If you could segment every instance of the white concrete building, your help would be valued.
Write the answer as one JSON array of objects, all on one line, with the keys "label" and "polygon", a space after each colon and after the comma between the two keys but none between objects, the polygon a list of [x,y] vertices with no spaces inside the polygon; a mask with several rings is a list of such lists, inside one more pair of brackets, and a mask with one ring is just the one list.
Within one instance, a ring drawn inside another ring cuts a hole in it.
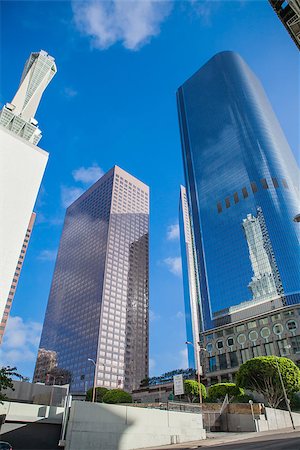
[{"label": "white concrete building", "polygon": [[36,53],[32,53],[26,63],[18,90],[11,103],[7,103],[0,112],[0,141],[1,145],[0,154],[0,255],[0,318],[3,315],[19,258],[22,253],[22,248],[48,158],[48,153],[36,146],[41,137],[41,133],[37,126],[37,121],[33,119],[43,92],[48,84],[56,73],[56,67],[53,58],[43,51]]},{"label": "white concrete building", "polygon": [[179,207],[181,243],[182,267],[184,287],[185,314],[186,322],[186,332],[187,342],[193,343],[187,347],[188,353],[188,361],[189,367],[196,368],[199,366],[199,358],[198,343],[200,339],[200,297],[199,282],[197,272],[196,263],[195,248],[193,240],[192,226],[187,198],[186,188],[182,185],[180,188],[180,202]]}]

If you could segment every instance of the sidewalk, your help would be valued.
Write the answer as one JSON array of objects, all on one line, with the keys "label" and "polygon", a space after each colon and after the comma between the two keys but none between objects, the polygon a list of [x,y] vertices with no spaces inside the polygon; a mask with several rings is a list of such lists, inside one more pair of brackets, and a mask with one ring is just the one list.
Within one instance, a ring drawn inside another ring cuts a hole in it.
[{"label": "sidewalk", "polygon": [[[207,432],[207,440],[202,440],[189,442],[178,444],[173,444],[143,449],[137,449],[140,450],[189,450],[197,449],[208,448],[212,446],[223,444],[227,444],[232,442],[242,441],[259,437],[263,436],[278,435],[283,433],[288,434],[295,432],[292,428],[285,428],[283,429],[260,432],[241,432],[237,433],[233,432]],[[300,427],[296,427],[296,431],[300,432]]]}]

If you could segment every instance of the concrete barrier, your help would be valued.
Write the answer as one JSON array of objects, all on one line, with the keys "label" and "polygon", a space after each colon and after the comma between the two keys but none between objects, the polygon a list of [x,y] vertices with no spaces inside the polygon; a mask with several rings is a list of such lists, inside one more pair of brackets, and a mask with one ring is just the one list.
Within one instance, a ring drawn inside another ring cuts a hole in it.
[{"label": "concrete barrier", "polygon": [[[224,414],[222,431],[239,432],[264,431],[269,431],[287,428],[292,428],[291,420],[288,411],[264,407],[264,414],[260,413],[258,414],[259,409],[257,407],[254,411],[254,421],[249,407],[248,414],[245,406],[244,410],[238,407],[232,408],[231,409],[231,404]],[[292,413],[294,424],[296,426],[300,426],[300,414],[296,413]]]},{"label": "concrete barrier", "polygon": [[74,401],[72,403],[66,438],[66,450],[104,450],[129,450],[191,441],[205,439],[206,435],[203,425],[201,414],[178,412],[143,408],[135,408],[131,406],[99,404]]},{"label": "concrete barrier", "polygon": [[5,413],[6,417],[6,421],[17,422],[35,422],[43,420],[44,422],[53,423],[61,423],[64,409],[63,407],[50,406],[44,405],[31,404],[15,402],[3,402],[0,406],[0,415]]},{"label": "concrete barrier", "polygon": [[58,449],[58,443],[61,433],[61,425],[64,408],[52,406],[21,403],[17,402],[3,402],[0,406],[0,414],[6,414],[6,420],[1,429],[1,440],[6,441],[11,443],[14,450],[54,450]]},{"label": "concrete barrier", "polygon": [[[266,418],[268,430],[275,430],[283,428],[290,428],[292,427],[290,415],[289,415],[288,411],[287,411],[266,407],[265,410],[266,414]],[[295,426],[300,426],[300,414],[298,413],[292,413],[293,420]]]}]

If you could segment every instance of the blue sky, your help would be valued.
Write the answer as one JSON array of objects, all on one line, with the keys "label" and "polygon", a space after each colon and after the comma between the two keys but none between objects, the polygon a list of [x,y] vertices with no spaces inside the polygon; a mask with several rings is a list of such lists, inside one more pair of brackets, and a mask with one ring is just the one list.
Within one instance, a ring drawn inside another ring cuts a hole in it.
[{"label": "blue sky", "polygon": [[91,0],[83,3],[79,1],[1,2],[2,37],[1,41],[2,75],[0,94],[1,104],[11,100],[18,85],[24,64],[31,51],[45,50],[55,58],[58,72],[46,91],[36,116],[43,134],[40,146],[51,153],[36,206],[37,218],[18,287],[0,356],[1,364],[15,364],[22,375],[32,375],[66,206],[104,172],[117,164],[149,185],[151,190],[150,279],[150,369],[151,375],[186,366],[184,309],[180,268],[180,252],[177,229],[179,185],[184,183],[175,96],[176,90],[186,79],[216,53],[223,50],[238,51],[262,82],[294,152],[299,148],[298,124],[299,116],[299,62],[297,49],[267,1],[180,1],[150,2],[146,0],[125,2],[121,0],[98,2]]}]

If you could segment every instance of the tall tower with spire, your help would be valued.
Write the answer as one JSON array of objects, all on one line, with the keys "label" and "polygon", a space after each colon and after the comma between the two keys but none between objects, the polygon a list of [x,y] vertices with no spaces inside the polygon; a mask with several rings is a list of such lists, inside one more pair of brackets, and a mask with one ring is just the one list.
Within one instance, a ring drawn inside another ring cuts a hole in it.
[{"label": "tall tower with spire", "polygon": [[20,274],[18,267],[20,258],[24,259],[25,253],[23,249],[24,243],[29,242],[26,238],[31,220],[33,210],[48,158],[48,153],[37,145],[42,136],[35,115],[43,93],[57,71],[54,59],[44,51],[31,54],[25,65],[19,87],[11,103],[6,103],[0,112],[0,177],[1,181],[0,200],[0,250],[1,254],[0,263],[0,321],[0,334],[3,335],[13,296],[11,290]]}]

